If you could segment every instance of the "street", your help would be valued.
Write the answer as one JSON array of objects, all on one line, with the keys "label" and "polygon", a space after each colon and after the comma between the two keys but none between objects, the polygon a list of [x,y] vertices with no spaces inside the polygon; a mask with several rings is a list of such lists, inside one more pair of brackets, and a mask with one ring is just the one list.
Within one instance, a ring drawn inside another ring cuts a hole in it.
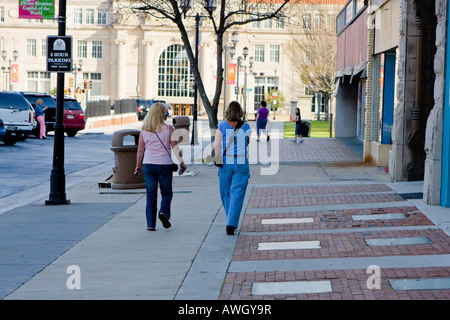
[{"label": "street", "polygon": [[[32,195],[42,197],[43,193],[49,195],[50,189],[43,186],[49,181],[53,163],[53,132],[50,132],[46,140],[41,140],[31,137],[24,141],[20,141],[13,146],[7,146],[0,143],[0,158],[2,162],[0,169],[0,175],[4,182],[0,191],[0,199],[3,211],[8,205],[9,201],[14,195],[34,187],[41,186]],[[72,138],[65,136],[65,170],[66,176],[95,166],[107,162],[113,163],[113,153],[110,149],[111,143],[111,135],[97,134],[79,134]],[[66,179],[66,184],[70,184],[70,180]]]}]

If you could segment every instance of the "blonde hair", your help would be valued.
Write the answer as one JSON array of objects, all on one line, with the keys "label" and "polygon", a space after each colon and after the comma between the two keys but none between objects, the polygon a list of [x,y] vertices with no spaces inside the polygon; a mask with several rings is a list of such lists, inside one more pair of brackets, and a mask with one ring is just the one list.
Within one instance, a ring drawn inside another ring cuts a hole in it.
[{"label": "blonde hair", "polygon": [[157,103],[152,104],[149,110],[144,119],[142,129],[148,131],[153,132],[160,131],[162,126],[164,125],[164,116],[166,112],[166,107],[164,103],[160,102],[155,102]]},{"label": "blonde hair", "polygon": [[39,98],[38,100],[37,98],[36,105],[40,105],[43,104],[43,99]]},{"label": "blonde hair", "polygon": [[228,106],[225,112],[225,119],[229,121],[239,121],[243,117],[244,113],[240,104],[236,101],[232,101]]}]

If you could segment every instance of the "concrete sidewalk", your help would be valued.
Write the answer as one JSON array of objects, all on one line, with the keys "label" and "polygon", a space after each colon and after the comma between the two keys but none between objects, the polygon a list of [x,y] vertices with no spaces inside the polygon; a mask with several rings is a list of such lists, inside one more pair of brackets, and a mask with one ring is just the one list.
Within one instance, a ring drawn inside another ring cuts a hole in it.
[{"label": "concrete sidewalk", "polygon": [[[175,300],[302,299],[380,299],[425,298],[412,294],[392,294],[388,281],[401,278],[404,272],[419,274],[423,270],[445,281],[450,271],[450,252],[448,236],[450,232],[450,209],[425,205],[419,200],[404,199],[398,195],[421,193],[421,183],[392,184],[384,169],[360,162],[360,157],[344,142],[337,139],[306,139],[302,145],[281,139],[282,122],[273,122],[274,126],[269,148],[266,141],[256,142],[253,134],[250,149],[253,153],[279,148],[276,154],[279,164],[275,167],[275,155],[263,164],[251,165],[251,177],[237,236],[226,236],[225,219],[219,196],[217,168],[201,164],[190,165],[189,170],[197,174],[174,177],[174,196],[172,204],[172,228],[166,230],[159,224],[156,232],[147,232],[145,221],[145,189],[123,190],[99,189],[97,185],[111,173],[111,163],[97,167],[97,172],[67,189],[71,204],[52,208],[52,213],[39,201],[22,206],[0,215],[2,251],[8,253],[0,264],[1,296],[5,299],[140,299]],[[365,245],[360,238],[378,238],[427,237],[434,243],[417,253],[415,245],[395,246],[397,254]],[[274,282],[295,285],[303,281],[330,281],[331,293],[290,293],[263,291]],[[377,264],[382,268],[382,290],[368,292],[363,288],[368,276],[364,273],[368,265]],[[297,243],[305,241],[320,241],[321,249],[283,249],[259,250],[260,243]],[[374,209],[384,213],[402,213],[416,220],[365,220],[355,223],[352,215],[371,214]],[[313,223],[264,224],[262,220],[313,218]],[[434,298],[448,299],[450,290],[425,290]],[[354,252],[366,252],[361,256],[354,256]],[[276,169],[275,174],[263,169]]]}]

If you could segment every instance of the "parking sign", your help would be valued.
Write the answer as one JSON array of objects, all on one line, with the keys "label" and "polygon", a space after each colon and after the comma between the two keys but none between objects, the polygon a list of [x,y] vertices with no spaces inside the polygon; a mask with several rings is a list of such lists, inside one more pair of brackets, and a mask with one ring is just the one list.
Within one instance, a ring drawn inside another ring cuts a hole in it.
[{"label": "parking sign", "polygon": [[47,72],[72,72],[72,36],[47,36]]}]

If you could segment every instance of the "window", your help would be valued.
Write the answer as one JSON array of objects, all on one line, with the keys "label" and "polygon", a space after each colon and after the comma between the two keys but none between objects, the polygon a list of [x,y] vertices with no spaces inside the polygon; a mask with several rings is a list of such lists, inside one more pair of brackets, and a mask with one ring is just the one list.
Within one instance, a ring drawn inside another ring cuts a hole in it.
[{"label": "window", "polygon": [[101,59],[102,57],[102,41],[93,41],[92,44],[92,58],[96,58]]},{"label": "window", "polygon": [[366,4],[367,6],[367,0],[357,0],[356,3],[356,13],[358,13]]},{"label": "window", "polygon": [[276,21],[276,28],[280,29],[284,29],[285,24],[284,19],[285,18],[277,18]]},{"label": "window", "polygon": [[268,20],[264,20],[264,28],[266,28],[271,29],[272,27],[272,20],[270,19],[266,19]]},{"label": "window", "polygon": [[329,30],[335,30],[336,26],[336,20],[334,15],[329,15],[331,14],[327,15],[326,24],[326,29]]},{"label": "window", "polygon": [[36,57],[37,51],[36,53],[37,47],[37,43],[36,39],[27,39],[27,56],[30,57]]},{"label": "window", "polygon": [[83,40],[78,40],[77,43],[77,57],[80,58],[87,58],[87,41]]},{"label": "window", "polygon": [[261,26],[261,21],[256,21],[252,22],[252,28],[260,28]]},{"label": "window", "polygon": [[0,22],[5,22],[4,9],[4,8],[2,5],[0,8]]},{"label": "window", "polygon": [[82,9],[74,9],[73,22],[75,24],[82,24]]},{"label": "window", "polygon": [[86,24],[94,24],[94,9],[86,9]]},{"label": "window", "polygon": [[258,110],[261,101],[265,100],[265,78],[263,77],[255,77],[254,97],[254,110]]},{"label": "window", "polygon": [[34,71],[31,71],[27,72],[27,91],[36,92],[40,92],[49,93],[51,88],[50,89],[50,84],[51,74],[47,72]]},{"label": "window", "polygon": [[253,61],[258,62],[264,62],[264,45],[255,45],[255,55],[254,53],[255,60]]},{"label": "window", "polygon": [[97,17],[98,21],[98,25],[106,25],[106,11],[104,10],[98,10],[98,14]]},{"label": "window", "polygon": [[276,92],[278,89],[278,77],[267,77],[267,92],[269,93],[275,90]]},{"label": "window", "polygon": [[303,27],[306,31],[310,30],[311,26],[311,16],[310,14],[306,14],[302,16],[302,19]]},{"label": "window", "polygon": [[194,94],[193,89],[194,80],[190,68],[190,64],[183,46],[179,45],[172,45],[163,51],[159,58],[158,67],[158,95],[164,97],[193,97]]},{"label": "window", "polygon": [[321,14],[318,14],[314,15],[314,24],[313,28],[318,30],[322,29],[323,17]]},{"label": "window", "polygon": [[44,57],[46,57],[47,53],[47,44],[46,39],[42,39],[41,42],[41,55]]},{"label": "window", "polygon": [[270,45],[269,58],[270,62],[279,63],[280,61],[280,45]]}]

